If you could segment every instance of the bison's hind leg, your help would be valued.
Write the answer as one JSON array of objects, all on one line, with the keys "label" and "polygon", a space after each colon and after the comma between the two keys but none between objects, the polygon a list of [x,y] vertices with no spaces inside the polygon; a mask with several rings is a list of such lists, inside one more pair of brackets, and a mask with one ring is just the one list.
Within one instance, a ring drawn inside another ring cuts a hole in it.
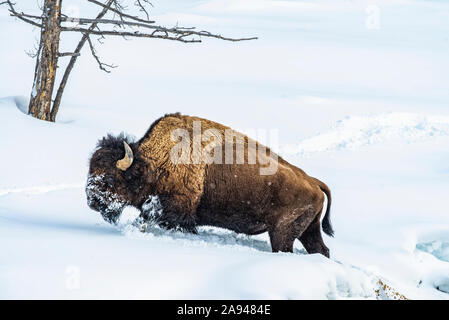
[{"label": "bison's hind leg", "polygon": [[272,250],[272,252],[293,252],[293,246],[295,239],[294,232],[293,234],[291,226],[284,227],[277,227],[269,230],[269,234]]},{"label": "bison's hind leg", "polygon": [[308,253],[311,254],[315,253],[319,253],[323,255],[328,258],[330,257],[329,250],[325,244],[322,238],[320,226],[320,213],[312,222],[304,232],[300,235],[299,239]]},{"label": "bison's hind leg", "polygon": [[273,253],[274,252],[293,252],[293,245],[296,238],[299,239],[309,254],[319,253],[329,258],[329,250],[324,243],[321,233],[320,226],[320,210],[318,215],[316,209],[310,208],[303,212],[293,223],[287,224],[278,223],[275,228],[269,228],[269,234]]},{"label": "bison's hind leg", "polygon": [[273,227],[269,227],[269,232],[270,240],[273,252],[293,252],[293,246],[295,239],[299,237],[307,228],[315,216],[315,211],[310,208],[300,210],[296,208],[284,210],[290,213],[289,215],[281,214]]}]

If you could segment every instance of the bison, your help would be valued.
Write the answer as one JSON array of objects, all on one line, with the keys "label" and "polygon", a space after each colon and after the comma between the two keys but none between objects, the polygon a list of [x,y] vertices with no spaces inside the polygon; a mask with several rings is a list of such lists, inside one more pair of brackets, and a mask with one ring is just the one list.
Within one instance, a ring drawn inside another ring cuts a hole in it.
[{"label": "bison", "polygon": [[197,227],[206,225],[224,228],[249,235],[255,235],[268,231],[273,252],[293,252],[294,239],[299,239],[308,253],[320,253],[329,258],[329,250],[323,241],[320,229],[320,219],[326,194],[327,206],[322,223],[323,232],[333,237],[330,221],[331,194],[327,185],[286,161],[266,147],[245,135],[213,121],[177,113],[166,115],[154,122],[144,136],[136,142],[124,134],[117,136],[108,135],[100,140],[91,158],[86,190],[88,207],[100,213],[106,221],[115,224],[125,206],[133,206],[140,210],[140,222],[155,223],[164,228],[196,233]]}]

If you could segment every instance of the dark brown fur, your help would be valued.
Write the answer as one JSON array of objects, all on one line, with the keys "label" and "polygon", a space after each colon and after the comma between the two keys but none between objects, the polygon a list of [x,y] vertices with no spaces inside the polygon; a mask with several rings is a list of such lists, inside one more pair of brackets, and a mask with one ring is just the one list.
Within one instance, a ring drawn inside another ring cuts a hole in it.
[{"label": "dark brown fur", "polygon": [[[329,212],[331,200],[329,188],[322,182],[308,175],[303,171],[278,157],[278,169],[274,175],[259,175],[260,161],[256,164],[247,164],[249,138],[236,132],[244,138],[245,164],[208,164],[203,161],[197,164],[175,164],[170,161],[170,151],[177,142],[171,140],[170,134],[174,129],[181,128],[188,130],[192,134],[192,121],[201,121],[202,132],[210,128],[217,129],[224,135],[224,131],[230,128],[208,120],[176,114],[169,114],[155,121],[145,135],[137,143],[122,135],[118,137],[109,136],[100,141],[97,148],[90,161],[90,177],[102,177],[89,180],[86,190],[90,207],[101,212],[106,220],[114,223],[125,205],[130,205],[140,208],[142,220],[150,219],[144,207],[150,196],[158,196],[162,212],[156,219],[159,224],[165,228],[196,232],[196,226],[207,225],[216,226],[251,235],[262,233],[268,231],[273,251],[293,252],[293,241],[298,238],[309,253],[321,253],[329,258],[329,251],[322,240],[320,228],[320,219],[324,202],[323,192],[327,195],[328,203],[322,229],[329,235],[333,234],[329,219]],[[116,168],[115,163],[124,156],[123,141],[127,141],[134,153],[134,163],[124,172]],[[267,155],[258,155],[258,159],[274,158],[267,147]],[[111,195],[115,202],[115,206],[108,206],[107,202]],[[203,148],[210,142],[203,142]]]}]

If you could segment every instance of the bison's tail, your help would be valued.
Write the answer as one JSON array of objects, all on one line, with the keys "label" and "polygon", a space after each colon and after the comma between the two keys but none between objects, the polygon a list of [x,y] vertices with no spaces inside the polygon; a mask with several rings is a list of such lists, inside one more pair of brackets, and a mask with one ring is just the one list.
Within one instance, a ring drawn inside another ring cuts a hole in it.
[{"label": "bison's tail", "polygon": [[331,224],[330,219],[330,209],[332,200],[331,198],[331,194],[330,190],[326,184],[319,180],[315,178],[314,179],[320,188],[325,194],[327,198],[327,206],[326,211],[324,217],[322,221],[322,228],[324,232],[328,235],[332,237],[334,236],[334,231]]}]

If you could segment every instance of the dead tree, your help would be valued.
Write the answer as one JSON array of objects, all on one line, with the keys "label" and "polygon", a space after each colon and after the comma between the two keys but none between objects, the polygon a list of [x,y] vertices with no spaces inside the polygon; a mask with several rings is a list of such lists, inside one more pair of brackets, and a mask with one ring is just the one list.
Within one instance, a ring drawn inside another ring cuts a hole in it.
[{"label": "dead tree", "polygon": [[[102,62],[96,52],[91,36],[96,36],[102,39],[108,36],[118,36],[126,38],[151,38],[169,40],[187,43],[200,43],[202,37],[207,37],[230,41],[241,41],[257,39],[256,37],[244,38],[230,38],[204,31],[198,31],[193,27],[171,27],[157,26],[155,21],[150,20],[147,8],[151,3],[147,0],[134,0],[133,5],[146,17],[141,17],[125,13],[125,8],[121,0],[109,0],[102,2],[95,0],[84,0],[99,8],[99,12],[95,18],[82,18],[65,16],[62,11],[62,0],[43,0],[42,15],[34,15],[17,11],[14,3],[11,0],[0,2],[0,4],[7,5],[11,16],[15,17],[40,29],[40,39],[36,55],[36,62],[34,78],[28,113],[39,119],[54,122],[60,107],[62,96],[71,72],[87,41],[91,53],[101,70],[108,72],[115,66]],[[82,35],[78,44],[73,52],[59,53],[60,35],[65,32],[76,32]],[[55,95],[54,90],[59,57],[71,57]],[[104,18],[109,14],[113,17],[108,19]]]}]

